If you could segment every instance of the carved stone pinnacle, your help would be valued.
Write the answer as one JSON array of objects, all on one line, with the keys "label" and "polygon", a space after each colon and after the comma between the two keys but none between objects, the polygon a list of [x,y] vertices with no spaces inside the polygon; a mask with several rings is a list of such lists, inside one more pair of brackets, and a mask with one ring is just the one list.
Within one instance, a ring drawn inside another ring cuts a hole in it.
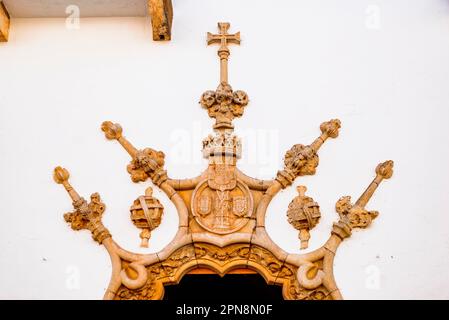
[{"label": "carved stone pinnacle", "polygon": [[221,22],[217,24],[221,33],[215,34],[207,33],[207,44],[220,44],[218,54],[220,58],[220,83],[215,91],[209,90],[203,93],[200,102],[203,108],[207,109],[210,117],[216,119],[216,123],[213,129],[233,129],[232,120],[243,115],[244,108],[249,102],[248,96],[244,91],[238,90],[234,92],[228,82],[228,58],[230,54],[228,43],[240,44],[240,33],[232,34],[227,34],[230,24],[226,22]]}]

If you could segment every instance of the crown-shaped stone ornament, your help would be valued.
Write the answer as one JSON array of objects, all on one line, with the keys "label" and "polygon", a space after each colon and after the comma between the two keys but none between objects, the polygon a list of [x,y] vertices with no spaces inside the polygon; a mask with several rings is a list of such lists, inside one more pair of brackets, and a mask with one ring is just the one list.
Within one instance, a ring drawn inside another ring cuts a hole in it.
[{"label": "crown-shaped stone ornament", "polygon": [[214,129],[233,129],[232,119],[243,116],[244,108],[248,105],[249,101],[247,94],[243,91],[239,90],[234,92],[228,83],[222,82],[215,91],[206,91],[201,97],[200,103],[202,107],[206,109],[210,117],[216,119],[216,124],[214,125]]},{"label": "crown-shaped stone ornament", "polygon": [[228,131],[218,132],[214,135],[210,135],[205,139],[203,141],[203,157],[206,159],[216,156],[231,156],[240,159],[242,152],[242,146],[240,138]]},{"label": "crown-shaped stone ornament", "polygon": [[[249,101],[246,93],[239,90],[233,91],[228,81],[228,61],[230,54],[228,44],[240,44],[240,33],[229,34],[230,23],[218,23],[219,34],[207,33],[207,44],[219,44],[218,54],[220,61],[220,81],[216,91],[207,91],[202,95],[200,103],[216,121],[213,127],[214,132],[203,140],[203,155],[208,161],[207,167],[196,177],[185,179],[172,179],[165,169],[165,153],[149,148],[137,149],[124,137],[122,126],[107,120],[100,126],[107,140],[117,141],[131,157],[126,169],[134,183],[145,183],[145,194],[133,200],[130,210],[132,223],[141,230],[142,246],[147,246],[150,235],[162,222],[164,202],[171,201],[178,214],[178,230],[173,240],[162,251],[137,254],[124,249],[117,244],[101,221],[106,208],[97,193],[92,194],[90,203],[80,197],[69,183],[69,172],[58,166],[54,172],[54,180],[65,188],[73,202],[74,211],[63,216],[74,230],[89,230],[94,239],[106,248],[112,260],[112,278],[103,298],[108,299],[142,299],[157,300],[163,298],[165,286],[179,283],[184,275],[193,272],[200,274],[214,272],[222,276],[231,272],[236,273],[256,272],[262,275],[269,285],[282,285],[283,298],[291,300],[343,299],[333,275],[333,260],[340,243],[351,234],[352,228],[366,228],[379,213],[366,210],[365,206],[381,182],[391,177],[393,162],[388,161],[379,165],[376,170],[376,177],[356,203],[352,205],[348,196],[338,200],[336,207],[340,219],[333,226],[328,240],[324,245],[311,252],[303,254],[286,252],[271,239],[265,228],[265,216],[271,201],[280,191],[292,185],[298,177],[315,174],[319,163],[318,151],[329,138],[337,138],[342,123],[336,119],[321,123],[319,136],[309,144],[295,144],[285,155],[283,168],[269,180],[254,179],[240,171],[237,165],[242,153],[242,142],[233,132],[233,119],[242,115]],[[302,249],[308,245],[309,232],[319,221],[321,214],[318,204],[311,198],[305,195],[305,187],[298,187],[299,195],[291,203],[288,210],[289,222],[298,230]],[[159,200],[154,197],[152,188],[147,186],[150,181],[166,195]]]}]

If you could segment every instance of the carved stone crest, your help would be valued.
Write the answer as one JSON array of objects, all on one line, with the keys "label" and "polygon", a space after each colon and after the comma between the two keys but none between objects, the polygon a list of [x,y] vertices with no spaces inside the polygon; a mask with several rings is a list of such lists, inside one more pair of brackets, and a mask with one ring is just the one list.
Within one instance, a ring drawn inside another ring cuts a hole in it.
[{"label": "carved stone crest", "polygon": [[221,234],[228,234],[236,231],[240,229],[247,223],[248,219],[253,213],[253,206],[254,200],[248,187],[240,181],[235,179],[236,187],[232,189],[221,189],[211,188],[208,180],[204,180],[194,191],[192,197],[192,204],[191,208],[193,216],[200,226],[211,232]]},{"label": "carved stone crest", "polygon": [[245,215],[246,214],[248,210],[247,205],[247,200],[245,197],[237,196],[233,198],[233,212],[235,215],[240,217]]},{"label": "carved stone crest", "polygon": [[214,165],[210,165],[208,169],[208,185],[211,189],[224,191],[225,190],[231,190],[236,188],[237,184],[237,178],[236,173],[235,166],[223,164],[216,164]]}]

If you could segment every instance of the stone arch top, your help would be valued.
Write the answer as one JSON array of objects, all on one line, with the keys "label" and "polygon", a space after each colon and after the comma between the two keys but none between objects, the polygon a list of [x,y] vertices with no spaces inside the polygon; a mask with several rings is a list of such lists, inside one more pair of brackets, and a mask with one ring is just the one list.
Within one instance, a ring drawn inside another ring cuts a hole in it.
[{"label": "stone arch top", "polygon": [[[163,192],[173,202],[179,217],[178,231],[174,239],[160,252],[149,254],[137,254],[124,250],[114,241],[110,232],[102,223],[102,216],[106,208],[98,193],[92,194],[90,203],[81,197],[69,183],[69,171],[60,167],[55,168],[54,178],[57,183],[63,185],[73,201],[74,211],[63,216],[74,230],[88,229],[94,240],[103,245],[109,252],[113,268],[110,284],[104,296],[105,299],[162,299],[164,292],[164,285],[177,284],[187,272],[199,268],[209,268],[222,276],[236,268],[252,269],[262,275],[268,284],[282,285],[284,299],[342,299],[333,275],[333,259],[340,242],[350,236],[352,228],[367,228],[378,215],[378,211],[369,211],[364,208],[382,180],[392,177],[393,161],[380,163],[376,169],[376,176],[360,198],[352,205],[350,197],[343,197],[335,204],[340,219],[333,225],[328,241],[322,246],[307,254],[289,254],[274,243],[265,230],[265,216],[271,200],[283,189],[290,187],[298,177],[315,174],[319,161],[318,151],[327,141],[338,137],[341,124],[337,118],[320,124],[320,135],[308,145],[297,144],[285,153],[284,166],[272,180],[261,180],[247,176],[238,169],[237,163],[242,153],[242,142],[233,132],[232,120],[242,116],[249,101],[247,94],[240,90],[234,91],[227,81],[228,43],[240,43],[240,33],[228,34],[229,23],[220,23],[220,35],[209,35],[209,44],[220,43],[219,53],[221,72],[221,82],[215,91],[206,91],[201,97],[200,104],[216,122],[213,127],[214,133],[203,139],[203,157],[209,161],[206,170],[197,177],[190,179],[171,179],[165,169],[165,153],[149,148],[137,149],[124,137],[122,126],[106,120],[101,127],[107,139],[117,141],[132,158],[126,169],[135,183],[150,181]],[[161,223],[164,207],[153,195],[149,187],[145,193],[134,201],[130,210],[133,223],[141,230],[142,245],[147,245],[151,232]],[[300,197],[292,202],[289,208],[289,219],[293,226],[299,230],[302,246],[306,246],[310,236],[309,231],[318,222],[320,215],[318,204],[304,195],[305,188],[299,188]]]}]

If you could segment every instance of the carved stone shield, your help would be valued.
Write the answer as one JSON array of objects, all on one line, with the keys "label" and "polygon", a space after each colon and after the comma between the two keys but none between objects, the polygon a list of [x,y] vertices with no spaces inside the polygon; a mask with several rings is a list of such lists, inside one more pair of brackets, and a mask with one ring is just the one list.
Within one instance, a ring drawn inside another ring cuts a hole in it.
[{"label": "carved stone shield", "polygon": [[212,207],[212,201],[211,197],[207,196],[202,196],[199,198],[198,205],[198,214],[203,217],[208,216],[206,215],[210,214]]},{"label": "carved stone shield", "polygon": [[247,200],[246,198],[241,196],[238,196],[233,198],[233,214],[240,217],[245,215],[247,211]]}]

